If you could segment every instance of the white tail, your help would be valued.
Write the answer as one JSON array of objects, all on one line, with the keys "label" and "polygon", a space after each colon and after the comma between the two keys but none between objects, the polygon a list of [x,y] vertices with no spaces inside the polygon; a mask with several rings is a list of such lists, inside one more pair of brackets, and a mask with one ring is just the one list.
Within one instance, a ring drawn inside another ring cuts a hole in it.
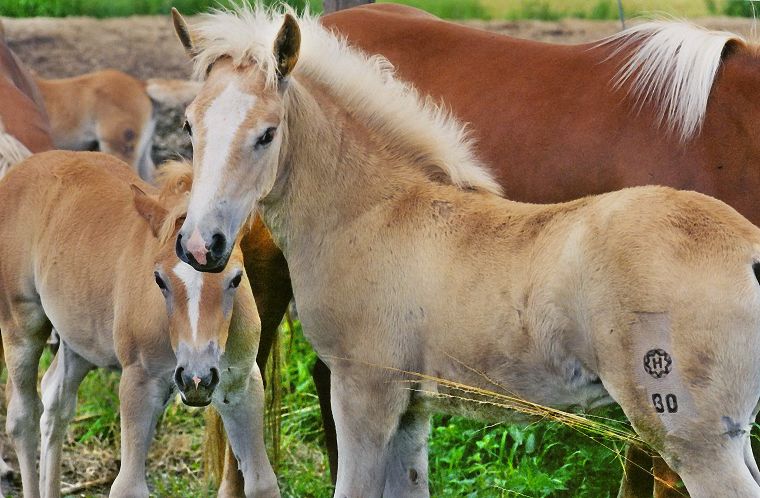
[{"label": "white tail", "polygon": [[180,107],[188,105],[195,97],[202,86],[202,82],[184,80],[151,78],[146,81],[146,91],[152,100],[160,103],[172,106]]}]

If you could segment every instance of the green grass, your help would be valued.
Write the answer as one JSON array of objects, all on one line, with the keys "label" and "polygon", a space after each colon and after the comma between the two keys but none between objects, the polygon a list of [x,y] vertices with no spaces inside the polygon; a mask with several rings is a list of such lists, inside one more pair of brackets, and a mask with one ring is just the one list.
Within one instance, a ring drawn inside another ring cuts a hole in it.
[{"label": "green grass", "polygon": [[[567,17],[594,19],[618,19],[617,0],[397,0],[397,2],[420,8],[444,18],[453,19],[531,19],[554,20]],[[212,7],[230,4],[236,0],[0,0],[0,15],[14,17],[49,16],[57,17],[70,16],[118,17],[138,14],[143,15],[167,14],[173,5],[186,15],[204,11]],[[748,0],[623,0],[626,16],[631,17],[648,13],[663,13],[680,17],[695,17],[713,15],[733,15],[752,16],[752,10]],[[313,12],[321,12],[322,0],[286,0],[301,10],[307,3]],[[267,4],[275,0],[266,0]]]}]

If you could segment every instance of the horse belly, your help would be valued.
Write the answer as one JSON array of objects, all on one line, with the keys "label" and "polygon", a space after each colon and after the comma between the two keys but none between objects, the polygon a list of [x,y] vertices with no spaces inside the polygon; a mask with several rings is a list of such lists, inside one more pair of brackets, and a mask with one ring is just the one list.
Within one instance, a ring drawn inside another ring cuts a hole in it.
[{"label": "horse belly", "polygon": [[48,318],[62,340],[75,352],[89,362],[101,368],[119,368],[120,364],[116,355],[113,339],[113,317],[106,316],[93,309],[91,313],[80,314],[71,312],[75,307],[68,306],[64,303],[58,303],[48,299],[41,295],[42,305]]}]

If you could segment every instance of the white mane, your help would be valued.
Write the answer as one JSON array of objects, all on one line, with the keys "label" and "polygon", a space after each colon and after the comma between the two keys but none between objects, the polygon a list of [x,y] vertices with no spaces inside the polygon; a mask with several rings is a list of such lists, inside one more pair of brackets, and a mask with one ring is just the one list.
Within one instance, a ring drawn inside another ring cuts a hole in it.
[{"label": "white mane", "polygon": [[687,141],[699,132],[705,117],[710,92],[719,67],[724,49],[729,42],[745,43],[743,38],[733,33],[712,31],[684,22],[654,21],[635,26],[602,40],[600,44],[617,44],[612,57],[631,47],[636,47],[618,72],[614,81],[615,88],[619,88],[629,82],[630,90],[639,108],[649,102],[658,107],[659,124],[664,123],[669,131],[676,131],[682,141]]},{"label": "white mane", "polygon": [[293,75],[296,80],[300,74],[325,85],[353,114],[361,117],[371,127],[399,143],[414,144],[427,162],[431,162],[445,173],[455,185],[480,189],[501,195],[501,187],[473,153],[473,144],[464,127],[445,110],[426,99],[421,99],[414,88],[394,78],[392,65],[380,56],[369,56],[348,46],[347,42],[321,26],[317,18],[307,14],[297,15],[287,6],[271,9],[245,4],[230,11],[217,10],[202,16],[201,21],[191,28],[197,52],[194,59],[195,77],[202,77],[209,66],[220,57],[229,56],[237,66],[255,61],[266,73],[270,82],[274,83],[276,76],[273,43],[287,11],[296,17],[302,35],[300,53]]}]

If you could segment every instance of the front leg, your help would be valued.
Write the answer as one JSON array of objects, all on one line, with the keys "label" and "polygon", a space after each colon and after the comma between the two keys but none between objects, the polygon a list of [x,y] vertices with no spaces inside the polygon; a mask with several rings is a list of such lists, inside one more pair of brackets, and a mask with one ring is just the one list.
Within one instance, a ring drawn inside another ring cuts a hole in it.
[{"label": "front leg", "polygon": [[[267,456],[264,438],[264,424],[263,417],[265,408],[263,383],[258,367],[254,364],[251,375],[247,382],[243,382],[244,389],[237,391],[221,389],[219,393],[214,395],[214,406],[220,413],[231,446],[244,480],[244,490],[246,498],[279,498],[280,494],[276,477]],[[223,484],[220,490],[231,488]]]},{"label": "front leg", "polygon": [[386,482],[386,477],[392,453],[391,445],[398,432],[399,422],[409,406],[409,392],[387,376],[362,366],[354,368],[341,368],[337,371],[333,370],[331,385],[332,408],[336,427],[338,451],[338,468],[335,498],[381,498]]},{"label": "front leg", "polygon": [[119,389],[121,424],[121,467],[110,491],[110,497],[149,497],[145,473],[145,464],[149,447],[154,434],[157,421],[173,391],[172,385],[167,379],[152,377],[141,366],[128,366],[122,373]]}]

